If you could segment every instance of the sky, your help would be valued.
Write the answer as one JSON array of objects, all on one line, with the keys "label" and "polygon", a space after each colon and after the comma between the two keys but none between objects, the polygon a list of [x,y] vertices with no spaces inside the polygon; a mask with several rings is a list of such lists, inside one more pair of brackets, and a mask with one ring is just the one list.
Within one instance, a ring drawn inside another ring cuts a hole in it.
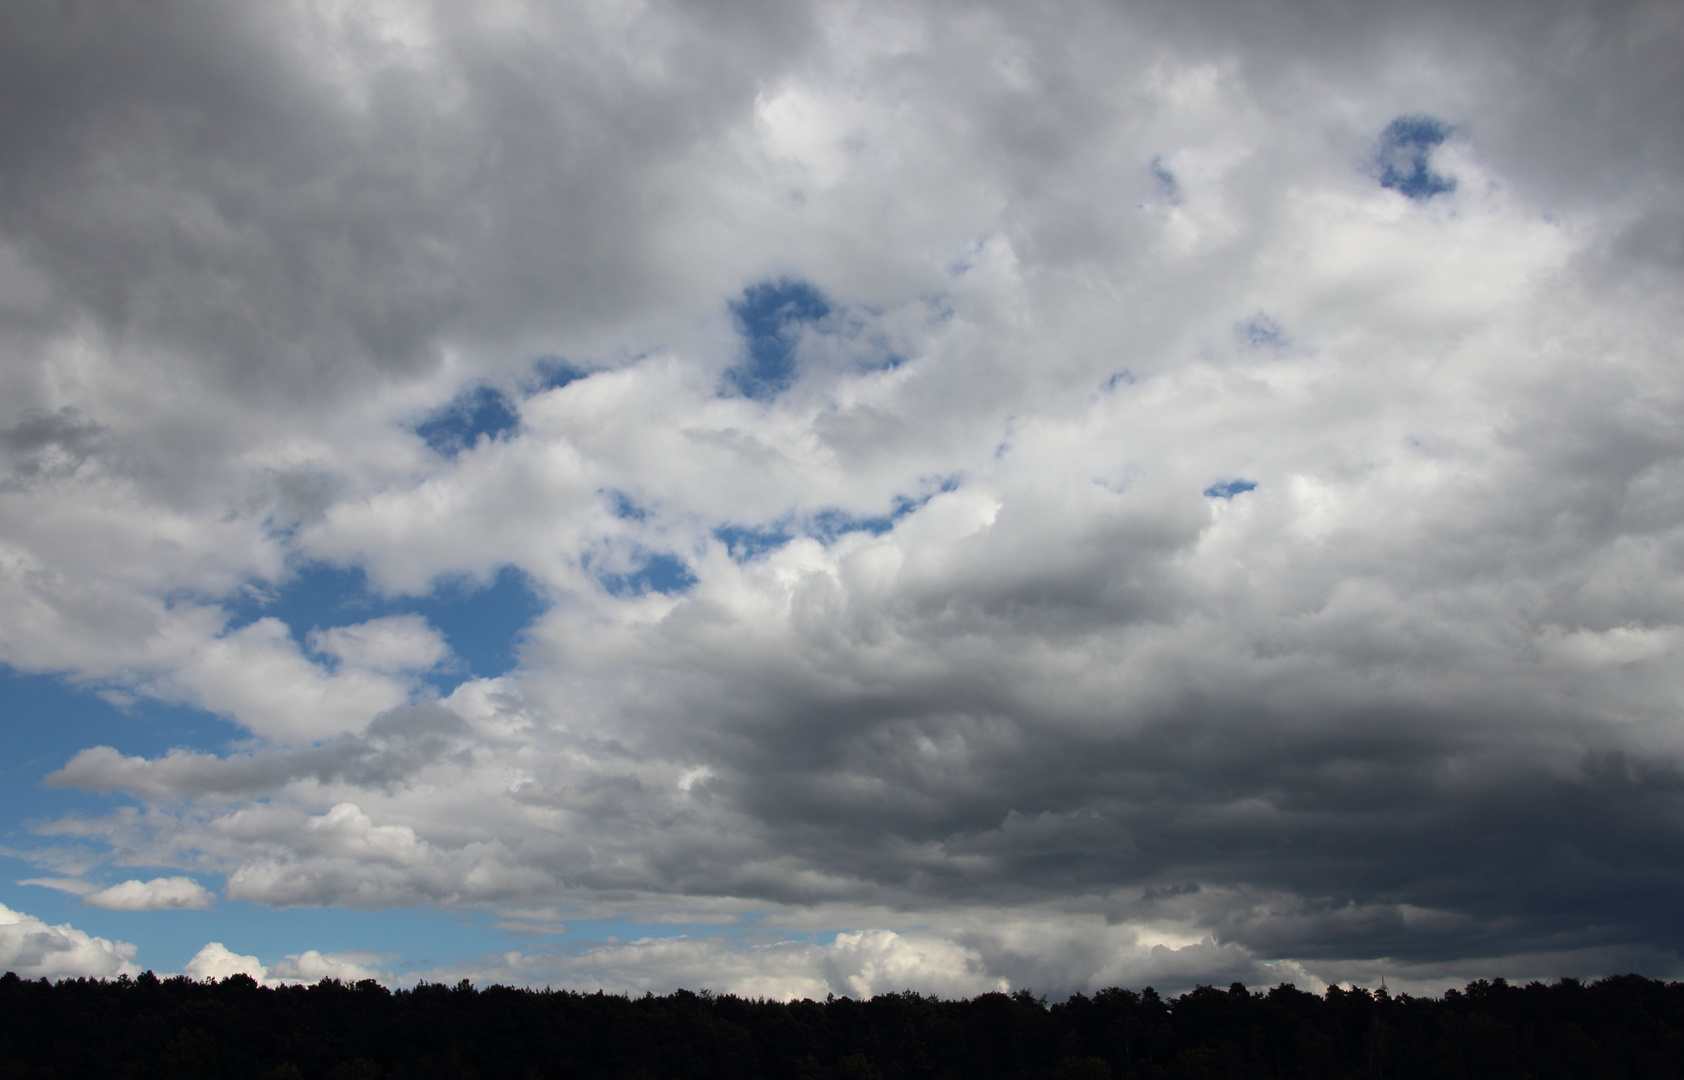
[{"label": "sky", "polygon": [[495,983],[640,993],[684,987],[775,998],[1195,985],[1376,985],[1426,994],[1473,979],[1684,973],[1684,114],[1684,7],[1672,2],[1338,4],[1316,1],[1043,3],[297,0],[268,4],[13,1],[0,12],[0,968],[52,978],[134,973]]}]

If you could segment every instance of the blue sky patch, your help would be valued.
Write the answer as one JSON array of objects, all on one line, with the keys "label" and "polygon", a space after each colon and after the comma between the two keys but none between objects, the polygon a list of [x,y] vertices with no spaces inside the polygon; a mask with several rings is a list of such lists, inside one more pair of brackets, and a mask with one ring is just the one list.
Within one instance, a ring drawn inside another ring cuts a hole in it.
[{"label": "blue sky patch", "polygon": [[1162,157],[1154,157],[1150,165],[1150,170],[1157,193],[1160,197],[1172,203],[1180,203],[1180,189],[1178,180],[1163,162]]},{"label": "blue sky patch", "polygon": [[431,449],[443,456],[452,457],[477,444],[481,438],[497,439],[515,430],[519,427],[519,412],[502,392],[492,387],[481,385],[460,394],[448,404],[437,410],[416,426],[415,430]]},{"label": "blue sky patch", "polygon": [[558,357],[552,356],[543,356],[534,361],[532,367],[531,378],[525,387],[526,393],[533,394],[563,387],[571,383],[587,377],[591,374],[589,370]]},{"label": "blue sky patch", "polygon": [[730,556],[736,562],[741,563],[749,561],[762,554],[780,548],[791,540],[793,534],[782,523],[762,526],[736,525],[723,525],[713,530],[713,535],[725,545]]},{"label": "blue sky patch", "polygon": [[673,554],[661,552],[648,555],[638,569],[625,573],[597,573],[596,577],[611,595],[622,598],[639,596],[652,592],[667,594],[682,593],[695,586],[697,579],[687,562]]},{"label": "blue sky patch", "polygon": [[436,673],[429,679],[442,692],[447,692],[467,677],[496,677],[515,667],[519,636],[545,608],[526,575],[512,567],[503,567],[487,586],[465,578],[441,580],[428,596],[383,597],[371,591],[363,568],[309,563],[272,594],[254,592],[232,605],[231,630],[264,617],[274,617],[287,624],[294,639],[304,646],[309,631],[359,623],[388,615],[421,614],[446,637],[460,664],[451,670]]},{"label": "blue sky patch", "polygon": [[[894,495],[888,513],[876,515],[860,515],[835,507],[819,509],[801,518],[799,531],[827,545],[846,534],[860,532],[881,535],[891,530],[899,520],[923,506],[938,494],[957,490],[962,482],[962,475],[955,475],[922,478],[930,488],[921,496]],[[713,535],[725,544],[734,561],[741,563],[785,544],[797,534],[786,519],[764,525],[725,524],[715,529]]]},{"label": "blue sky patch", "polygon": [[403,598],[398,603],[421,615],[445,635],[457,657],[467,665],[468,672],[475,677],[495,677],[515,668],[520,636],[546,608],[527,575],[512,566],[503,566],[488,585],[479,585],[466,578],[438,584],[429,597]]},{"label": "blue sky patch", "polygon": [[1114,391],[1119,385],[1135,385],[1138,379],[1129,370],[1125,369],[1112,374],[1101,385],[1101,389],[1106,392]]},{"label": "blue sky patch", "polygon": [[1391,122],[1382,133],[1377,158],[1381,186],[1397,191],[1411,199],[1425,201],[1435,195],[1452,191],[1456,188],[1456,179],[1431,171],[1431,151],[1446,140],[1454,129],[1433,117],[1421,115],[1399,117]]},{"label": "blue sky patch", "polygon": [[619,519],[642,522],[648,518],[648,511],[634,500],[628,493],[615,489],[610,489],[602,492],[609,502],[612,513]]},{"label": "blue sky patch", "polygon": [[1243,479],[1231,479],[1214,484],[1204,489],[1203,495],[1208,498],[1232,499],[1236,495],[1255,490],[1258,486],[1256,482]]},{"label": "blue sky patch", "polygon": [[873,516],[858,516],[837,508],[827,508],[816,512],[807,519],[807,533],[827,545],[844,534],[861,531],[879,535],[890,531],[899,520],[924,505],[937,494],[957,490],[961,482],[959,474],[940,478],[933,490],[921,496],[896,495],[891,502],[890,513]]},{"label": "blue sky patch", "polygon": [[1242,346],[1253,349],[1282,349],[1288,342],[1287,336],[1279,323],[1262,312],[1259,312],[1235,326],[1236,337]]},{"label": "blue sky patch", "polygon": [[[141,698],[119,708],[90,688],[76,686],[55,675],[21,673],[0,664],[0,805],[9,824],[73,812],[98,813],[110,808],[109,798],[73,789],[48,789],[40,786],[46,775],[60,768],[80,750],[97,745],[108,745],[127,755],[157,756],[178,745],[208,749],[227,745],[246,736],[246,730],[207,711]],[[8,833],[0,834],[0,844],[16,846],[22,836],[14,824]]]},{"label": "blue sky patch", "polygon": [[[459,961],[466,956],[509,949],[512,939],[495,928],[492,912],[480,910],[446,912],[434,909],[390,907],[371,912],[343,907],[286,907],[220,899],[210,910],[122,912],[82,905],[76,897],[44,887],[15,885],[15,879],[49,875],[25,862],[0,862],[6,873],[0,883],[0,902],[53,923],[67,922],[88,933],[138,944],[137,964],[160,973],[178,972],[207,941],[220,941],[237,953],[256,955],[267,966],[311,948],[326,952],[365,950],[385,954],[386,961],[376,966],[393,968],[397,974]],[[180,869],[125,866],[101,877],[103,881],[180,874]],[[196,875],[203,885],[218,892],[223,884],[217,875]]]},{"label": "blue sky patch", "polygon": [[[204,936],[207,923],[226,918],[228,905],[220,901],[211,911],[114,912],[82,905],[77,897],[46,887],[20,884],[26,880],[71,875],[54,869],[53,860],[33,861],[30,853],[76,847],[63,836],[39,837],[35,824],[71,816],[98,816],[136,802],[131,796],[43,786],[46,777],[89,746],[108,745],[128,756],[159,757],[176,746],[216,752],[248,737],[242,728],[207,711],[140,698],[119,708],[91,688],[74,685],[56,675],[24,674],[0,664],[0,807],[5,812],[6,830],[0,834],[0,903],[55,923],[69,923],[86,932],[139,944],[141,966],[176,971],[211,937]],[[125,879],[178,875],[181,869],[124,865],[99,868],[86,876],[97,885],[115,884]],[[214,891],[223,883],[214,875],[192,875]],[[268,913],[244,905],[255,923],[267,925]],[[317,945],[313,943],[286,950],[294,953]]]},{"label": "blue sky patch", "polygon": [[[378,966],[390,968],[398,976],[516,947],[522,939],[547,938],[549,950],[577,951],[612,942],[702,934],[730,937],[745,945],[757,941],[754,917],[722,925],[639,923],[620,918],[570,919],[561,911],[562,925],[544,927],[545,933],[518,932],[519,923],[486,908],[446,911],[423,907],[389,907],[370,912],[347,907],[273,906],[221,898],[208,910],[124,912],[82,905],[76,896],[41,886],[19,884],[21,880],[54,876],[50,871],[27,861],[0,855],[0,903],[54,923],[69,923],[88,933],[138,944],[137,964],[160,973],[178,972],[207,941],[220,941],[237,953],[252,954],[268,966],[312,948],[323,952],[370,951],[384,955]],[[183,873],[176,867],[119,866],[90,877],[100,883]],[[224,885],[217,874],[191,874],[215,893]],[[778,937],[803,939],[813,935],[780,933]],[[529,943],[527,950],[547,947]]]},{"label": "blue sky patch", "polygon": [[392,613],[389,603],[369,592],[365,573],[361,567],[341,567],[323,563],[309,563],[302,566],[273,592],[254,587],[242,597],[224,605],[232,614],[228,629],[234,630],[264,617],[277,618],[289,627],[295,640],[302,646],[310,629],[353,624]]},{"label": "blue sky patch", "polygon": [[827,545],[846,533],[862,531],[880,535],[892,529],[896,515],[888,514],[866,517],[857,516],[836,508],[828,508],[814,513],[807,519],[807,530],[809,534]]},{"label": "blue sky patch", "polygon": [[749,286],[740,300],[730,303],[731,313],[747,347],[745,361],[725,371],[727,393],[759,400],[771,400],[791,385],[796,375],[796,349],[803,328],[829,317],[833,307],[817,288],[803,281],[787,279]]}]

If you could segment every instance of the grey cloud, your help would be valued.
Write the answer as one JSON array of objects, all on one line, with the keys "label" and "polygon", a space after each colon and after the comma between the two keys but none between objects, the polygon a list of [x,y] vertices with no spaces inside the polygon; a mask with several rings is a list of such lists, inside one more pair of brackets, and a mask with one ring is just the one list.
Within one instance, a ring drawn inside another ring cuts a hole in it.
[{"label": "grey cloud", "polygon": [[[4,527],[27,557],[3,578],[9,609],[30,614],[91,581],[86,615],[41,621],[81,672],[169,671],[224,631],[212,607],[189,626],[177,596],[219,597],[303,558],[332,558],[396,589],[514,564],[553,600],[510,674],[301,749],[135,756],[85,749],[52,783],[137,796],[149,806],[76,825],[124,854],[226,875],[228,897],[275,904],[515,903],[602,911],[711,903],[798,923],[822,907],[842,926],[930,926],[928,986],[1082,988],[1097,980],[1265,980],[1379,970],[1427,981],[1485,962],[1675,963],[1684,541],[1670,206],[1678,200],[1673,5],[1375,8],[1321,4],[986,7],[652,7],[611,25],[581,9],[513,10],[511,25],[418,4],[412,28],[183,4],[83,21],[26,5],[7,11],[5,253],[46,290],[5,327],[17,401],[38,405],[0,433],[18,479]],[[728,307],[747,284],[808,279],[854,322],[801,340],[804,375],[771,402],[720,398],[718,378],[741,350]],[[533,356],[576,352],[600,373],[526,398],[504,437],[432,456],[408,430],[468,386],[511,386]],[[1437,116],[1458,130],[1432,157],[1457,189],[1412,201],[1380,186],[1372,151],[1390,121]],[[907,947],[904,936],[754,954],[782,988],[844,986]],[[554,969],[636,987],[721,961],[715,940],[611,950]],[[739,564],[714,537],[726,525],[871,515],[924,495],[884,532],[782,538]],[[696,580],[667,594],[606,594],[590,560],[633,551],[676,552]],[[66,477],[119,435],[138,460],[96,500],[152,516],[91,519]],[[75,342],[90,390],[71,407],[46,390]]]},{"label": "grey cloud", "polygon": [[36,480],[48,480],[74,474],[100,447],[101,426],[87,419],[75,407],[65,406],[54,412],[30,410],[8,427],[0,428],[0,448],[10,460],[11,476],[0,482],[7,487],[25,486]]},{"label": "grey cloud", "polygon": [[751,996],[822,998],[826,993],[857,998],[906,989],[952,997],[1004,990],[1032,989],[1055,1000],[1113,985],[1154,986],[1167,993],[1238,980],[1256,986],[1291,980],[1318,990],[1321,980],[1302,968],[1259,960],[1242,948],[1205,939],[1181,945],[1142,945],[1128,932],[1080,920],[1040,921],[1025,918],[993,930],[947,927],[900,932],[878,929],[851,931],[804,942],[763,940],[750,932],[747,942],[722,932],[660,937],[577,950],[539,946],[409,976],[436,982],[467,976],[483,982],[574,987],[636,993],[686,987]]},{"label": "grey cloud", "polygon": [[269,795],[293,781],[312,780],[319,784],[343,783],[358,787],[390,790],[411,780],[418,771],[452,754],[460,754],[465,726],[459,718],[436,706],[417,705],[388,710],[370,722],[366,737],[344,736],[318,745],[296,750],[270,750],[225,756],[176,748],[160,758],[127,757],[107,745],[81,751],[61,769],[47,776],[47,785],[103,792],[126,792],[151,800],[172,801],[204,797],[249,798]]},{"label": "grey cloud", "polygon": [[85,905],[119,911],[142,911],[176,909],[203,909],[211,907],[215,897],[191,878],[178,876],[145,881],[131,879],[110,887],[85,894],[81,900]]},{"label": "grey cloud", "polygon": [[[1548,705],[1550,674],[1484,691],[1459,672],[1451,640],[1413,644],[1402,654],[1385,638],[1347,653],[1345,676],[1335,676],[1317,655],[1332,645],[1314,634],[1255,673],[1237,669],[1217,637],[1205,659],[1204,686],[1143,711],[1140,698],[1072,704],[1049,680],[1004,689],[1014,673],[1009,646],[943,658],[960,665],[926,688],[911,680],[866,691],[843,681],[835,698],[770,696],[734,729],[688,728],[661,736],[694,745],[719,768],[706,790],[758,823],[764,845],[813,875],[686,877],[690,888],[737,890],[789,903],[828,894],[898,903],[1020,900],[1052,889],[1072,896],[1200,880],[1220,887],[1240,881],[1278,892],[1273,908],[1205,889],[1180,908],[1189,919],[1269,955],[1328,956],[1366,947],[1397,957],[1441,957],[1496,943],[1527,950],[1565,935],[1589,946],[1609,929],[1582,925],[1585,909],[1628,913],[1617,933],[1670,942],[1661,898],[1673,892],[1671,810],[1677,796],[1673,767],[1649,757],[1642,768],[1595,746],[1619,746],[1621,730]],[[1398,662],[1428,666],[1389,692],[1394,704],[1379,710],[1363,669],[1390,680]],[[1000,710],[988,721],[949,711],[969,695]],[[1077,651],[1112,647],[1098,635],[1071,647]],[[1185,665],[1196,651],[1178,647],[1164,654]],[[704,702],[692,680],[685,694],[693,710]],[[862,659],[861,677],[890,670]],[[745,706],[741,682],[731,691],[737,711]],[[723,669],[724,656],[696,662]],[[1152,914],[1124,905],[1120,916]],[[1176,677],[1201,682],[1195,668]]]},{"label": "grey cloud", "polygon": [[132,962],[137,949],[131,944],[90,935],[68,924],[50,925],[34,916],[0,906],[0,967],[26,978],[112,978],[122,975],[137,975],[141,970]]},{"label": "grey cloud", "polygon": [[648,13],[642,59],[593,39],[612,30],[576,11],[526,12],[518,36],[450,6],[415,5],[389,26],[371,12],[331,18],[302,9],[257,11],[178,1],[149,9],[68,12],[32,2],[7,9],[6,25],[8,185],[2,220],[11,244],[50,280],[61,304],[94,317],[106,333],[185,356],[196,378],[214,381],[224,395],[322,399],[368,366],[399,373],[432,367],[444,342],[493,339],[516,348],[541,325],[600,324],[647,302],[635,284],[662,280],[645,242],[644,200],[664,200],[659,175],[754,91],[746,73],[801,39],[800,11],[777,6],[694,21],[681,8]]}]

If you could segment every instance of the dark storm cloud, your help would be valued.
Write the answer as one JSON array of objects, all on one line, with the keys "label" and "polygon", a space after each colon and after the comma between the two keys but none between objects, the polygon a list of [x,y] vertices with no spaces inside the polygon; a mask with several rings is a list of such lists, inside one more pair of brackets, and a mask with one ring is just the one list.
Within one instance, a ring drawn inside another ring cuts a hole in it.
[{"label": "dark storm cloud", "polygon": [[[1683,23],[1676,4],[1228,5],[565,7],[491,13],[423,4],[299,12],[183,3],[101,8],[23,3],[0,13],[0,222],[10,416],[4,418],[7,656],[229,714],[258,744],[237,754],[81,752],[52,782],[142,798],[150,810],[54,827],[227,877],[229,897],[273,904],[484,904],[721,911],[904,929],[755,957],[847,988],[870,971],[939,971],[944,988],[1085,988],[1092,979],[1269,979],[1291,961],[1333,979],[1380,960],[1429,979],[1463,962],[1677,962],[1681,851],[1677,657],[1684,640],[1684,463],[1675,289]],[[441,662],[445,644],[427,620],[343,628],[339,666],[305,653],[307,604],[232,620],[239,589],[326,566],[319,581],[418,593],[512,569],[533,592],[511,657],[442,698],[407,674]],[[722,962],[724,945],[636,946],[612,953],[629,983]],[[93,467],[119,436],[132,475]]]},{"label": "dark storm cloud", "polygon": [[52,413],[31,409],[14,423],[0,430],[0,448],[10,460],[12,476],[0,483],[17,485],[74,473],[98,448],[103,428],[82,416],[75,407],[65,406]]},{"label": "dark storm cloud", "polygon": [[[713,797],[737,800],[766,829],[765,846],[819,869],[842,895],[760,885],[737,878],[690,880],[690,886],[790,902],[847,898],[899,905],[951,903],[1013,904],[1049,894],[1095,897],[1117,919],[1177,912],[1260,955],[1322,958],[1364,955],[1427,963],[1461,956],[1638,943],[1670,953],[1683,945],[1670,914],[1683,890],[1684,839],[1673,824],[1684,805],[1684,784],[1676,767],[1589,749],[1563,754],[1549,744],[1591,738],[1595,725],[1527,715],[1462,715],[1424,708],[1342,715],[1314,707],[1286,715],[1266,705],[1218,698],[1168,713],[1128,733],[1075,739],[1016,710],[1014,719],[930,716],[890,722],[804,708],[806,744],[773,756],[763,740],[742,769],[709,784]],[[963,749],[963,766],[944,771],[925,748]],[[902,702],[877,706],[886,713],[917,708]],[[1216,890],[1177,889],[1199,881]]]},{"label": "dark storm cloud", "polygon": [[805,17],[799,8],[720,5],[704,18],[680,8],[649,15],[651,22],[674,20],[648,72],[559,10],[510,32],[461,8],[416,9],[429,41],[391,40],[375,10],[352,8],[313,21],[301,10],[187,2],[103,6],[27,1],[0,14],[0,139],[7,148],[0,221],[12,251],[43,279],[50,298],[33,316],[51,326],[81,317],[134,350],[178,352],[193,376],[237,397],[319,397],[372,371],[418,372],[438,364],[441,347],[487,341],[518,348],[535,333],[613,323],[674,287],[648,251],[649,202],[663,201],[662,172],[753,96],[756,74],[800,43]]}]

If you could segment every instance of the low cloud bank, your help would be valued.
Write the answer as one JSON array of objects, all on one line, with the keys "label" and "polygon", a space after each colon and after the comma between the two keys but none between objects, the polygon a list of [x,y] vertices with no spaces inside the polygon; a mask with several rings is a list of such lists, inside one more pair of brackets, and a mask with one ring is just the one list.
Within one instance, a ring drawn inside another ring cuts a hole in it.
[{"label": "low cloud bank", "polygon": [[393,975],[376,967],[381,958],[379,954],[360,952],[347,952],[324,954],[314,949],[288,957],[271,966],[263,965],[256,956],[237,954],[219,942],[209,942],[186,963],[184,973],[194,979],[219,981],[234,975],[245,975],[266,986],[313,984],[324,979],[335,979],[348,985],[368,979],[390,984]]},{"label": "low cloud bank", "polygon": [[114,978],[121,975],[138,975],[141,969],[132,962],[137,950],[134,945],[90,935],[68,924],[49,925],[35,917],[0,905],[0,971],[10,971],[27,978]]}]

